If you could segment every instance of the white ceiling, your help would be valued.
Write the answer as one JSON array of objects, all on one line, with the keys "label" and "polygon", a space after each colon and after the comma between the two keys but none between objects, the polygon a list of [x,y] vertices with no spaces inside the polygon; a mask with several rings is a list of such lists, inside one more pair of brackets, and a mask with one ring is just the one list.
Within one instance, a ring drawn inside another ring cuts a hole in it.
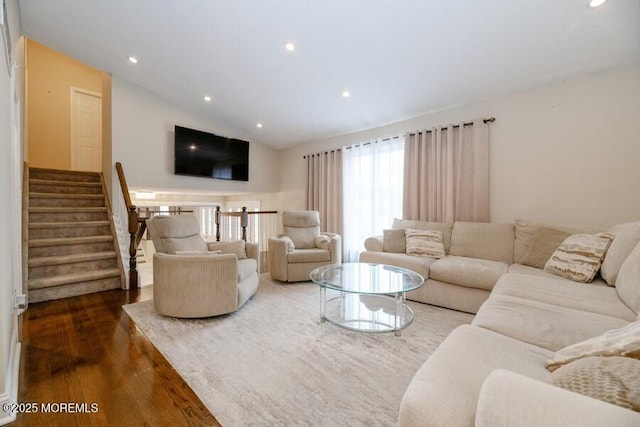
[{"label": "white ceiling", "polygon": [[[593,71],[640,62],[640,0],[611,0],[599,9],[588,9],[586,0],[151,0],[19,0],[24,35],[104,71],[147,88],[203,116],[236,132],[232,137],[257,141],[279,148],[336,135],[366,129],[504,93],[551,82]],[[289,41],[294,42],[297,50],[288,53],[283,46]],[[128,55],[138,56],[140,63],[134,66],[127,61]],[[351,98],[341,98],[343,89],[351,91]],[[212,96],[212,103],[202,101],[205,94]],[[257,121],[265,124],[261,130],[256,127]]]}]

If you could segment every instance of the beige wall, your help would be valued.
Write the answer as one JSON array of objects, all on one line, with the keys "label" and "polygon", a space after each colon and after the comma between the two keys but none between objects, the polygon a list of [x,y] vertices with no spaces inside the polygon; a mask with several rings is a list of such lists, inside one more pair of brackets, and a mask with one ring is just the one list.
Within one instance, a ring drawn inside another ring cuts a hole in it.
[{"label": "beige wall", "polygon": [[279,185],[278,210],[305,208],[306,163],[303,158],[304,154],[429,127],[470,120],[477,117],[495,116],[496,120],[491,126],[491,163],[490,172],[491,222],[511,222],[518,218],[548,222],[581,223],[606,226],[615,223],[640,219],[640,79],[640,64],[587,75],[558,83],[502,96],[374,129],[292,147],[280,152],[281,175]]},{"label": "beige wall", "polygon": [[75,60],[52,50],[32,40],[27,39],[26,47],[27,75],[27,103],[26,107],[28,148],[28,161],[30,166],[60,169],[71,169],[71,131],[70,126],[71,86],[102,94],[102,73]]},{"label": "beige wall", "polygon": [[219,200],[221,196],[254,193],[276,193],[279,179],[278,162],[278,151],[272,148],[254,141],[250,141],[249,182],[242,182],[174,175],[174,125],[178,125],[232,137],[236,137],[233,130],[208,118],[198,116],[160,96],[134,84],[114,76],[112,80],[112,116],[113,162],[122,162],[130,190],[152,190],[183,194],[186,200],[193,200],[196,194],[213,194],[212,200]]},{"label": "beige wall", "polygon": [[111,76],[105,73],[101,73],[102,112],[102,170],[106,189],[109,199],[112,199],[111,191],[112,185],[112,175],[114,170],[112,158],[112,132],[111,109]]}]

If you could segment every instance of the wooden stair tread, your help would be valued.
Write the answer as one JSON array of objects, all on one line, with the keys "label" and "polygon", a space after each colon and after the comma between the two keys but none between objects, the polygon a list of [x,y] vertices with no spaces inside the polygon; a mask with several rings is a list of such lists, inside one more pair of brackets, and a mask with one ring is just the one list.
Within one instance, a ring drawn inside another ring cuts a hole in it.
[{"label": "wooden stair tread", "polygon": [[43,278],[31,279],[28,282],[28,289],[39,289],[76,283],[111,278],[120,277],[120,269],[116,268],[109,268],[111,269],[106,269],[61,275]]},{"label": "wooden stair tread", "polygon": [[39,239],[33,239],[28,241],[28,247],[41,247],[65,245],[72,245],[87,244],[113,241],[113,235],[100,235],[98,236],[70,237],[57,238]]},{"label": "wooden stair tread", "polygon": [[52,173],[56,173],[70,175],[82,175],[100,177],[100,172],[79,171],[69,170],[55,169],[47,168],[29,167],[30,172]]},{"label": "wooden stair tread", "polygon": [[88,213],[94,213],[107,212],[107,207],[29,207],[29,212],[32,213]]},{"label": "wooden stair tread", "polygon": [[59,180],[35,178],[30,178],[29,181],[30,184],[58,185],[63,186],[88,187],[98,187],[98,188],[102,187],[102,183],[94,181],[79,181]]},{"label": "wooden stair tread", "polygon": [[53,256],[32,258],[28,260],[28,267],[37,267],[57,265],[67,264],[108,259],[115,259],[117,255],[115,251],[105,251],[103,252],[98,252],[75,254],[69,255]]},{"label": "wooden stair tread", "polygon": [[84,193],[50,193],[34,192],[30,192],[29,195],[30,198],[40,198],[63,199],[104,199],[104,194]]},{"label": "wooden stair tread", "polygon": [[42,229],[65,228],[94,227],[108,226],[110,222],[105,220],[106,221],[79,221],[57,222],[35,222],[29,223],[29,229]]}]

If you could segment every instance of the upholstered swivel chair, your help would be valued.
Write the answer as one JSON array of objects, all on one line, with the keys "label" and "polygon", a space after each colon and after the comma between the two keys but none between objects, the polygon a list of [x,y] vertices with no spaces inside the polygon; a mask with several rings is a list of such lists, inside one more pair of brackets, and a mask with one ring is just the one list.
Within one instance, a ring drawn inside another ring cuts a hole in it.
[{"label": "upholstered swivel chair", "polygon": [[153,297],[155,310],[160,314],[181,318],[196,318],[220,315],[230,313],[241,307],[258,289],[259,254],[258,245],[242,241],[228,242],[205,242],[199,232],[199,225],[197,219],[190,215],[177,215],[173,216],[157,216],[147,221],[147,229],[156,249],[153,259]]},{"label": "upholstered swivel chair", "polygon": [[282,213],[283,234],[269,239],[268,244],[268,257],[271,277],[276,280],[287,282],[308,281],[310,272],[317,267],[329,264],[340,264],[342,260],[342,252],[341,237],[337,234],[320,231],[321,225],[318,211],[286,211]]}]

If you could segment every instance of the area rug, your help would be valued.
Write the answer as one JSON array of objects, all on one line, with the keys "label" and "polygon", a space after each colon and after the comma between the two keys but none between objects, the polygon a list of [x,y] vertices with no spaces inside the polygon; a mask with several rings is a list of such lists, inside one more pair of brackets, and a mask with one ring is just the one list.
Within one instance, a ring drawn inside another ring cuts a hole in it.
[{"label": "area rug", "polygon": [[190,386],[220,423],[225,426],[391,426],[396,424],[401,398],[413,375],[444,338],[456,327],[471,322],[472,315],[409,301],[416,318],[398,337],[390,333],[371,333],[351,331],[319,320],[319,287],[312,283],[282,284],[272,282],[267,275],[261,275],[259,292],[234,314],[209,319],[179,320],[155,314],[151,300],[123,306],[127,313]]}]

